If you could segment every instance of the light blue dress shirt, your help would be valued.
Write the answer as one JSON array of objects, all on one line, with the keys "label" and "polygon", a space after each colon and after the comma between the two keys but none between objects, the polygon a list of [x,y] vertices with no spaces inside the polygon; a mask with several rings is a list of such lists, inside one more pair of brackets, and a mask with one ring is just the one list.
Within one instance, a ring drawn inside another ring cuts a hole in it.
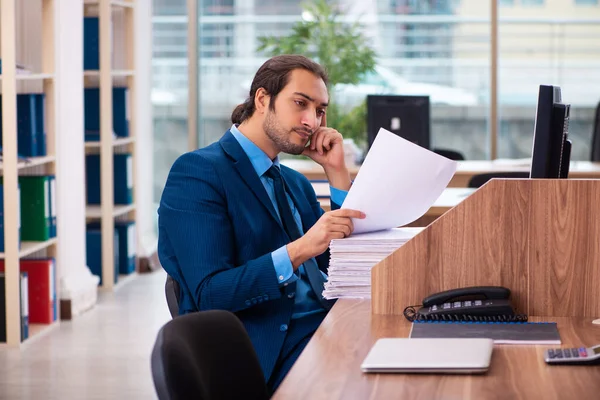
[{"label": "light blue dress shirt", "polygon": [[[293,319],[324,311],[323,307],[314,293],[302,264],[294,274],[293,267],[285,245],[271,253],[277,279],[282,286],[296,281],[295,303],[292,318]],[[272,161],[260,148],[240,132],[235,124],[229,129],[246,154],[264,186],[277,214],[279,215],[272,178],[265,176],[266,171],[274,164],[279,166],[280,164],[278,156]],[[288,193],[285,193],[295,221],[301,234],[304,234],[300,215]],[[330,186],[331,201],[337,204],[342,204],[348,192],[334,188]],[[318,268],[315,258],[311,258],[304,263],[314,263],[315,268]]]}]

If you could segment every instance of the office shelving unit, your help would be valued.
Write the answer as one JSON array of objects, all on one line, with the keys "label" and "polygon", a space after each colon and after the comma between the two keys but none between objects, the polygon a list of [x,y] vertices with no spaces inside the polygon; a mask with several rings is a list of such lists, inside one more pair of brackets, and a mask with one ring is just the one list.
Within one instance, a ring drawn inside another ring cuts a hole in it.
[{"label": "office shelving unit", "polygon": [[[101,192],[100,205],[88,205],[86,211],[86,219],[90,221],[99,220],[101,224],[102,250],[102,290],[113,290],[131,278],[121,279],[114,285],[114,244],[113,240],[115,219],[136,220],[136,179],[135,162],[136,152],[134,92],[135,88],[134,59],[134,21],[135,1],[95,0],[84,0],[84,16],[97,16],[99,20],[99,39],[100,45],[99,70],[84,70],[84,83],[86,87],[100,87],[100,142],[85,142],[86,153],[100,153]],[[132,154],[133,202],[129,205],[115,205],[113,201],[113,154],[128,153]],[[127,86],[128,93],[129,137],[113,138],[112,89],[114,85]]]},{"label": "office shelving unit", "polygon": [[[0,24],[2,71],[0,78],[2,94],[2,114],[3,156],[0,165],[0,172],[3,178],[4,222],[5,253],[0,253],[0,258],[5,262],[5,287],[6,327],[7,341],[1,346],[19,347],[59,324],[60,315],[53,324],[29,324],[29,338],[21,343],[20,268],[20,259],[29,256],[44,256],[56,258],[57,237],[41,242],[22,242],[19,247],[20,206],[19,202],[18,179],[19,175],[44,174],[56,175],[55,128],[54,42],[55,22],[55,0],[0,0]],[[45,93],[45,122],[47,150],[47,156],[30,158],[26,161],[19,160],[17,153],[17,95],[21,92]],[[28,75],[17,74],[16,63],[23,63],[33,72]],[[56,259],[56,269],[61,265]],[[59,275],[55,269],[55,280]],[[57,292],[56,301],[60,298]],[[56,176],[57,182],[61,178]]]}]

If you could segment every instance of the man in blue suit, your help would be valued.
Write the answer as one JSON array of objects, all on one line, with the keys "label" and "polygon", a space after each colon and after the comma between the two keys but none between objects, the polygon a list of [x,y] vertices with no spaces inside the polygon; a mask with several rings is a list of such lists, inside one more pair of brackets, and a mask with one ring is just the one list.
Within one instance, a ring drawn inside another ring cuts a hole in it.
[{"label": "man in blue suit", "polygon": [[[218,142],[179,157],[171,167],[159,208],[159,256],[164,269],[181,285],[180,314],[203,310],[222,309],[234,312],[243,323],[255,348],[268,386],[275,391],[333,304],[322,297],[329,257],[328,247],[331,240],[348,236],[353,230],[352,218],[365,218],[358,210],[339,209],[352,183],[344,159],[342,134],[325,125],[328,100],[327,75],[321,66],[302,56],[286,55],[271,58],[260,67],[253,80],[248,99],[233,111],[231,127]],[[324,213],[308,180],[301,174],[280,164],[278,156],[280,152],[306,155],[323,167],[331,186],[332,211]]]}]

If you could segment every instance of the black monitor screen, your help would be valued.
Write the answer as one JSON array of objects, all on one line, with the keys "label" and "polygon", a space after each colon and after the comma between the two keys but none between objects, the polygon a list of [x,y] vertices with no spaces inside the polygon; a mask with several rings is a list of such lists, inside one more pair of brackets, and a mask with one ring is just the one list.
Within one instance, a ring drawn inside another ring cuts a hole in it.
[{"label": "black monitor screen", "polygon": [[561,90],[558,86],[540,85],[535,121],[530,178],[567,178],[571,147],[571,142],[568,138],[568,128],[570,105],[561,103]]},{"label": "black monitor screen", "polygon": [[367,95],[367,122],[368,144],[370,148],[380,128],[383,128],[426,149],[430,149],[430,104],[428,96],[377,95]]}]

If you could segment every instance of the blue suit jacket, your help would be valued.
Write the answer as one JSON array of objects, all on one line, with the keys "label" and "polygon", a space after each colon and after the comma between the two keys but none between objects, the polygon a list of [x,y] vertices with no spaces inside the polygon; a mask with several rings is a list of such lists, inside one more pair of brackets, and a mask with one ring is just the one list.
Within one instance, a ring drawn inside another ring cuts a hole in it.
[{"label": "blue suit jacket", "polygon": [[[255,348],[266,379],[269,379],[287,333],[283,327],[289,325],[294,306],[294,298],[288,298],[287,294],[295,292],[296,282],[280,287],[270,252],[290,243],[265,189],[244,151],[229,130],[220,141],[209,146],[183,155],[176,160],[171,169],[162,196],[159,209],[159,243],[158,252],[162,266],[181,286],[180,314],[201,310],[222,309],[234,312],[243,323]],[[302,174],[282,165],[281,170],[291,196],[299,212],[305,233],[323,213],[311,184]],[[325,272],[329,262],[329,250],[316,258],[319,268]]]}]

